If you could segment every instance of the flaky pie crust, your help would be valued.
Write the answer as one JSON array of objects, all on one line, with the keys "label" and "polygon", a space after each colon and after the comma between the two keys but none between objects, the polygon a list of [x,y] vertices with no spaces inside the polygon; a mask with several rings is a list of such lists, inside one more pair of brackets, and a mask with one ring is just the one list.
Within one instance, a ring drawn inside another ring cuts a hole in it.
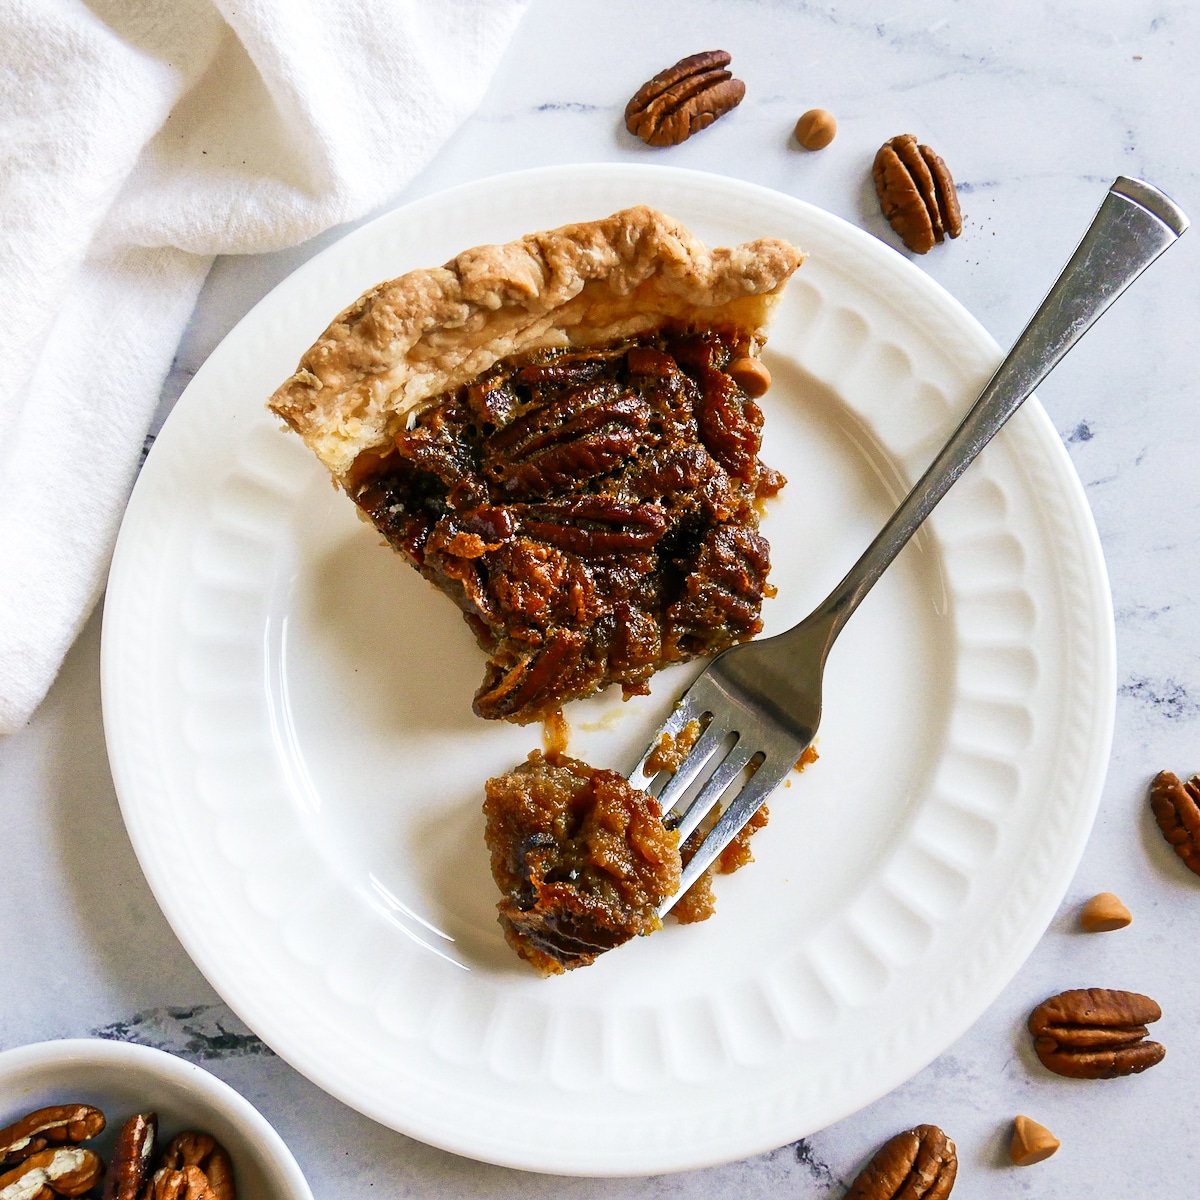
[{"label": "flaky pie crust", "polygon": [[268,405],[298,433],[339,482],[345,483],[355,459],[363,452],[388,445],[413,413],[437,396],[471,381],[502,358],[550,347],[575,348],[601,345],[673,322],[708,326],[732,324],[761,344],[772,307],[804,254],[785,241],[769,237],[712,252],[675,219],[640,205],[603,218],[528,235],[510,243],[480,246],[463,252],[443,267],[416,270],[372,288],[339,315],[302,358],[297,370],[272,396]]}]

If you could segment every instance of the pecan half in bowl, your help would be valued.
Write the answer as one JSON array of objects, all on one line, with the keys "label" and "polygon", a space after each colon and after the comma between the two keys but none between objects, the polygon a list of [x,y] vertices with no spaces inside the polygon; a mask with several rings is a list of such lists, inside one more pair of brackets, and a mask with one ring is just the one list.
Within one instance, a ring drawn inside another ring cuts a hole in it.
[{"label": "pecan half in bowl", "polygon": [[[183,1131],[202,1130],[226,1152],[231,1166],[221,1175],[215,1172],[207,1184],[219,1200],[241,1197],[245,1200],[313,1200],[311,1191],[286,1144],[262,1114],[234,1089],[196,1064],[155,1048],[128,1042],[91,1038],[43,1042],[0,1052],[0,1127],[9,1127],[35,1109],[83,1100],[106,1115],[108,1121],[66,1130],[65,1144],[80,1141],[106,1164],[103,1192],[121,1199],[137,1190],[138,1200],[144,1200],[149,1180],[122,1168],[122,1160],[134,1156],[144,1143],[137,1114],[156,1114],[159,1145],[166,1146]],[[61,1134],[41,1123],[41,1134],[51,1140],[51,1153]],[[210,1171],[211,1153],[198,1160]],[[99,1187],[88,1196],[101,1195]]]},{"label": "pecan half in bowl", "polygon": [[667,664],[718,651],[757,634],[769,567],[769,550],[758,529],[758,505],[785,481],[758,459],[762,415],[756,401],[770,381],[758,359],[771,309],[803,256],[789,244],[770,238],[711,252],[682,226],[655,210],[639,206],[607,217],[465,252],[442,268],[415,271],[371,290],[338,317],[270,400],[270,407],[296,430],[390,545],[457,604],[488,660],[473,707],[481,717],[524,723],[547,717],[567,702],[617,682],[627,695],[645,692],[652,672]]}]

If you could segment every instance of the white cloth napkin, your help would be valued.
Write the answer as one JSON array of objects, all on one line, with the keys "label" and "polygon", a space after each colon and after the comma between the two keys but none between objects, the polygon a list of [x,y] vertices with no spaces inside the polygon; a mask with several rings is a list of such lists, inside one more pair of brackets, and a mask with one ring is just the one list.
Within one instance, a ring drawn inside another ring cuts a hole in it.
[{"label": "white cloth napkin", "polygon": [[527,0],[6,0],[0,6],[0,576],[0,735],[19,729],[33,714],[101,591],[113,543],[163,381],[214,254],[280,249],[369,212],[400,191],[479,102]]}]

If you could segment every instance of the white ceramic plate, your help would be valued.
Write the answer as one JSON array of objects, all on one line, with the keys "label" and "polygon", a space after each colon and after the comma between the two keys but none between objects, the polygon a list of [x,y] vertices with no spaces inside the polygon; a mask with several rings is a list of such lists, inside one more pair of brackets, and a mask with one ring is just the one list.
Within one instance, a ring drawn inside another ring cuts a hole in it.
[{"label": "white ceramic plate", "polygon": [[[481,722],[470,711],[484,661],[455,608],[383,547],[295,436],[282,431],[263,403],[335,313],[373,283],[477,245],[647,202],[675,215],[713,246],[779,234],[809,251],[772,328],[765,457],[791,480],[766,521],[779,597],[767,604],[768,633],[794,623],[836,582],[961,415],[999,356],[992,340],[949,296],[901,256],[850,225],[789,197],[730,179],[659,168],[578,165],[485,180],[408,206],[353,233],[294,273],[240,323],[197,374],[157,440],[131,500],[108,585],[102,657],[106,732],[123,813],[148,881],[182,942],[223,997],[270,1046],[320,1086],[377,1120],[451,1151],[526,1169],[593,1175],[653,1173],[728,1161],[810,1134],[900,1084],[950,1044],[985,1008],[1030,952],[1061,899],[1089,831],[1106,766],[1113,710],[1114,641],[1106,576],[1091,517],[1064,449],[1033,400],[962,480],[858,612],[831,656],[819,761],[776,795],[751,868],[718,882],[718,914],[704,926],[670,926],[561,979],[539,979],[506,948],[496,921],[480,809],[484,779],[523,760],[539,731]],[[692,666],[660,674],[652,695],[626,704],[611,694],[569,708],[573,754],[627,769],[693,673]]]}]

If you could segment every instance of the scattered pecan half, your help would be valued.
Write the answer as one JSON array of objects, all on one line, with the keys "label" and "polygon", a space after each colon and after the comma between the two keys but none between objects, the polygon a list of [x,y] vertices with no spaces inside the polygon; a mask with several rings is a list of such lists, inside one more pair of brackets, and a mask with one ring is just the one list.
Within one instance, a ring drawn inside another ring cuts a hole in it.
[{"label": "scattered pecan half", "polygon": [[1051,1071],[1072,1078],[1106,1079],[1138,1073],[1160,1062],[1166,1053],[1162,1044],[1144,1040],[1148,1033],[1146,1025],[1161,1018],[1160,1005],[1144,995],[1125,991],[1091,988],[1065,991],[1043,1002],[1031,1014],[1028,1024],[1039,1060]]},{"label": "scattered pecan half", "polygon": [[923,1124],[910,1130],[899,1133],[883,1145],[851,1185],[844,1200],[942,1200],[951,1193],[957,1170],[957,1156],[954,1144],[938,1126]]},{"label": "scattered pecan half", "polygon": [[630,132],[651,146],[671,146],[679,144],[737,106],[745,95],[745,84],[726,70],[732,58],[726,51],[716,50],[692,55],[656,75],[638,90],[625,108],[625,125]]},{"label": "scattered pecan half", "polygon": [[189,1167],[194,1167],[203,1172],[217,1200],[235,1200],[236,1192],[234,1185],[232,1163],[226,1149],[214,1138],[207,1133],[185,1132],[173,1138],[163,1155],[162,1167],[180,1172]]},{"label": "scattered pecan half", "polygon": [[1170,771],[1163,770],[1155,777],[1150,787],[1150,803],[1157,823],[1165,838],[1188,868],[1200,875],[1200,775],[1195,775],[1185,783]]},{"label": "scattered pecan half", "polygon": [[103,1191],[102,1200],[138,1200],[150,1173],[150,1163],[155,1149],[158,1119],[154,1112],[133,1115],[122,1127],[117,1137]]},{"label": "scattered pecan half", "polygon": [[926,145],[919,145],[913,134],[903,134],[888,140],[877,153],[873,165],[874,184],[884,215],[907,248],[922,255],[947,237],[957,238],[963,228],[954,181],[943,160]]},{"label": "scattered pecan half", "polygon": [[105,1127],[104,1114],[98,1109],[82,1103],[46,1107],[36,1110],[0,1131],[0,1167],[6,1167],[30,1157],[51,1145],[74,1144],[90,1139],[100,1133]]},{"label": "scattered pecan half", "polygon": [[95,1186],[104,1172],[103,1161],[91,1150],[77,1146],[61,1146],[42,1150],[0,1176],[0,1200],[46,1200],[55,1195],[74,1197],[81,1196]]}]

